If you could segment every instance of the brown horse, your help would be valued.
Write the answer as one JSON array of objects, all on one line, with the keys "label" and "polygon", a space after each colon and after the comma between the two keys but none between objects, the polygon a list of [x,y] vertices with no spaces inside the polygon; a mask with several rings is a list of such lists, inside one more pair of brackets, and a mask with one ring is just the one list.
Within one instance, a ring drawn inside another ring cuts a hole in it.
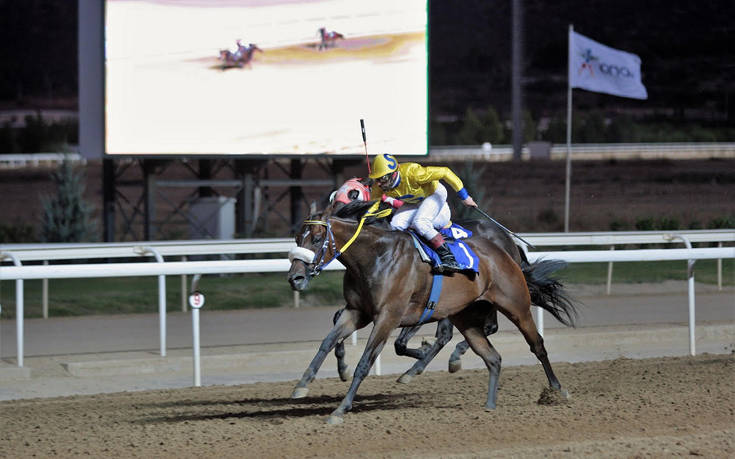
[{"label": "brown horse", "polygon": [[335,31],[327,31],[325,27],[318,28],[318,34],[320,35],[321,41],[318,46],[318,50],[322,50],[330,48],[335,46],[338,39],[344,39],[344,35]]},{"label": "brown horse", "polygon": [[[355,370],[350,388],[342,402],[329,418],[328,423],[340,423],[351,408],[357,389],[368,373],[393,329],[418,325],[429,295],[432,278],[431,267],[421,262],[410,236],[404,232],[390,231],[384,219],[371,222],[365,215],[374,202],[354,202],[343,207],[333,217],[306,220],[296,239],[297,247],[290,255],[292,262],[288,277],[293,289],[303,290],[314,275],[318,274],[325,265],[338,257],[346,269],[343,288],[346,306],[294,390],[292,398],[306,397],[308,385],[328,353],[355,330],[374,323],[363,354]],[[495,409],[501,357],[486,338],[484,327],[489,310],[495,307],[516,325],[543,366],[551,388],[564,393],[551,367],[542,339],[537,330],[530,311],[531,299],[527,282],[532,283],[534,277],[525,274],[518,265],[506,252],[490,241],[479,238],[466,241],[479,257],[479,273],[471,277],[460,274],[445,276],[442,294],[430,321],[436,321],[448,318],[461,332],[471,347],[484,361],[489,371],[489,380],[486,409]],[[547,301],[539,305],[567,326],[573,324],[574,307],[562,294],[561,285],[557,283],[556,292],[548,292]],[[530,264],[529,273],[535,271]]]},{"label": "brown horse", "polygon": [[237,45],[237,49],[234,53],[225,49],[219,51],[219,58],[222,62],[221,69],[224,70],[228,68],[236,67],[241,68],[246,65],[250,68],[252,68],[251,62],[253,58],[255,51],[262,53],[263,51],[256,45],[251,42],[248,46],[242,45],[238,40]]},{"label": "brown horse", "polygon": [[[453,337],[453,327],[448,319],[438,320],[435,341],[431,343],[424,340],[420,348],[408,348],[408,342],[420,329],[421,325],[404,327],[394,343],[395,353],[400,356],[408,356],[417,360],[414,365],[401,375],[397,382],[408,383],[417,375],[421,374],[432,360]],[[462,226],[468,229],[477,237],[488,239],[506,251],[519,266],[528,261],[524,253],[514,241],[510,234],[495,222],[484,220],[462,222]],[[369,200],[369,188],[372,184],[370,179],[352,178],[344,183],[330,198],[330,202],[323,214],[323,218],[330,216],[346,204],[356,200],[363,201]],[[344,342],[340,341],[335,346],[334,353],[337,360],[338,373],[343,382],[350,379],[350,369],[345,360]],[[462,341],[456,345],[449,361],[449,372],[455,372],[461,370],[461,357],[469,347],[468,341]],[[484,330],[487,337],[497,331],[497,310],[493,308],[488,311]],[[335,324],[343,310],[339,309],[333,319]]]}]

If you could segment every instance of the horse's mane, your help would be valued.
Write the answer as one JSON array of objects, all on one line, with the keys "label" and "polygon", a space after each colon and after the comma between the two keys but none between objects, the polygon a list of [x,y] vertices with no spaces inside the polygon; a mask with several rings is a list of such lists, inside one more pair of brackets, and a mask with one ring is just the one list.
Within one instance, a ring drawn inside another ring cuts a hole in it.
[{"label": "horse's mane", "polygon": [[[370,201],[353,201],[343,206],[336,211],[334,215],[335,217],[352,220],[359,221],[363,216],[376,201],[375,199]],[[371,216],[365,220],[365,225],[373,225],[382,227],[390,230],[391,228],[389,222],[391,213],[387,216],[382,218],[378,218]],[[385,209],[393,209],[387,202],[381,202],[378,211],[381,211]]]}]

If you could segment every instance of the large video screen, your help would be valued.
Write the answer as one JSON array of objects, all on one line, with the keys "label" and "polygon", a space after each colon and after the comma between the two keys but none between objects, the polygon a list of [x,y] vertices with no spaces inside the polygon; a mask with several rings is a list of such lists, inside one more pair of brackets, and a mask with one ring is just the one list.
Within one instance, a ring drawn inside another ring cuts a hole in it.
[{"label": "large video screen", "polygon": [[105,152],[111,155],[193,155],[364,154],[359,119],[365,119],[369,154],[425,155],[428,147],[427,46],[427,0],[105,0]]}]

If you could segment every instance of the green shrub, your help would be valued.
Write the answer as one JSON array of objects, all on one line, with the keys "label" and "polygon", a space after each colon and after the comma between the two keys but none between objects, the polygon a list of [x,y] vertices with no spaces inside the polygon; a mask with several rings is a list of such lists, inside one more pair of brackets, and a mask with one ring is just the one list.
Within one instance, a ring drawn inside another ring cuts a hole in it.
[{"label": "green shrub", "polygon": [[611,221],[609,226],[611,231],[625,231],[629,229],[629,224],[625,220],[616,218]]},{"label": "green shrub", "polygon": [[656,225],[656,229],[665,230],[676,230],[680,229],[680,225],[678,220],[674,218],[663,217],[658,220]]},{"label": "green shrub", "polygon": [[639,231],[650,231],[655,230],[655,222],[653,218],[649,217],[643,218],[637,218],[635,225],[635,229]]},{"label": "green shrub", "polygon": [[56,187],[56,193],[52,196],[42,197],[43,212],[41,235],[41,240],[45,242],[75,242],[88,241],[96,239],[96,224],[92,220],[93,207],[84,198],[85,180],[84,173],[76,171],[73,167],[71,162],[64,160],[56,172],[51,173],[51,178]]},{"label": "green shrub", "polygon": [[709,223],[708,226],[709,229],[722,229],[735,228],[735,216],[726,216],[724,217],[720,217],[712,219]]},{"label": "green shrub", "polygon": [[[485,171],[485,167],[476,167],[472,161],[468,161],[460,171],[453,171],[459,176],[467,190],[481,209],[484,205],[489,205],[485,201],[486,190],[481,181]],[[464,205],[454,192],[453,193],[450,187],[448,201],[453,213],[451,218],[457,221],[477,219],[479,214],[471,208]]]},{"label": "green shrub", "polygon": [[537,216],[537,220],[541,228],[545,231],[558,231],[563,230],[563,226],[561,222],[561,218],[553,209],[549,208],[540,211]]},{"label": "green shrub", "polygon": [[24,224],[6,225],[8,224],[0,224],[0,243],[24,243],[35,242],[34,234],[34,230],[32,226]]}]

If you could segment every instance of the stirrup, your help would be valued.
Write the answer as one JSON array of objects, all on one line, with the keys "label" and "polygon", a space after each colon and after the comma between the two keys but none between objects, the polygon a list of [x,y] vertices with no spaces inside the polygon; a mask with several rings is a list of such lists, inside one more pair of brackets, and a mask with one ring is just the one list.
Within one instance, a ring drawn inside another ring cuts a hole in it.
[{"label": "stirrup", "polygon": [[462,267],[456,261],[452,264],[448,263],[447,264],[443,263],[440,266],[442,270],[443,273],[460,272],[462,271]]},{"label": "stirrup", "polygon": [[462,267],[456,260],[453,256],[448,260],[444,260],[440,258],[440,263],[437,267],[439,272],[446,273],[454,272],[458,272],[462,271]]}]

